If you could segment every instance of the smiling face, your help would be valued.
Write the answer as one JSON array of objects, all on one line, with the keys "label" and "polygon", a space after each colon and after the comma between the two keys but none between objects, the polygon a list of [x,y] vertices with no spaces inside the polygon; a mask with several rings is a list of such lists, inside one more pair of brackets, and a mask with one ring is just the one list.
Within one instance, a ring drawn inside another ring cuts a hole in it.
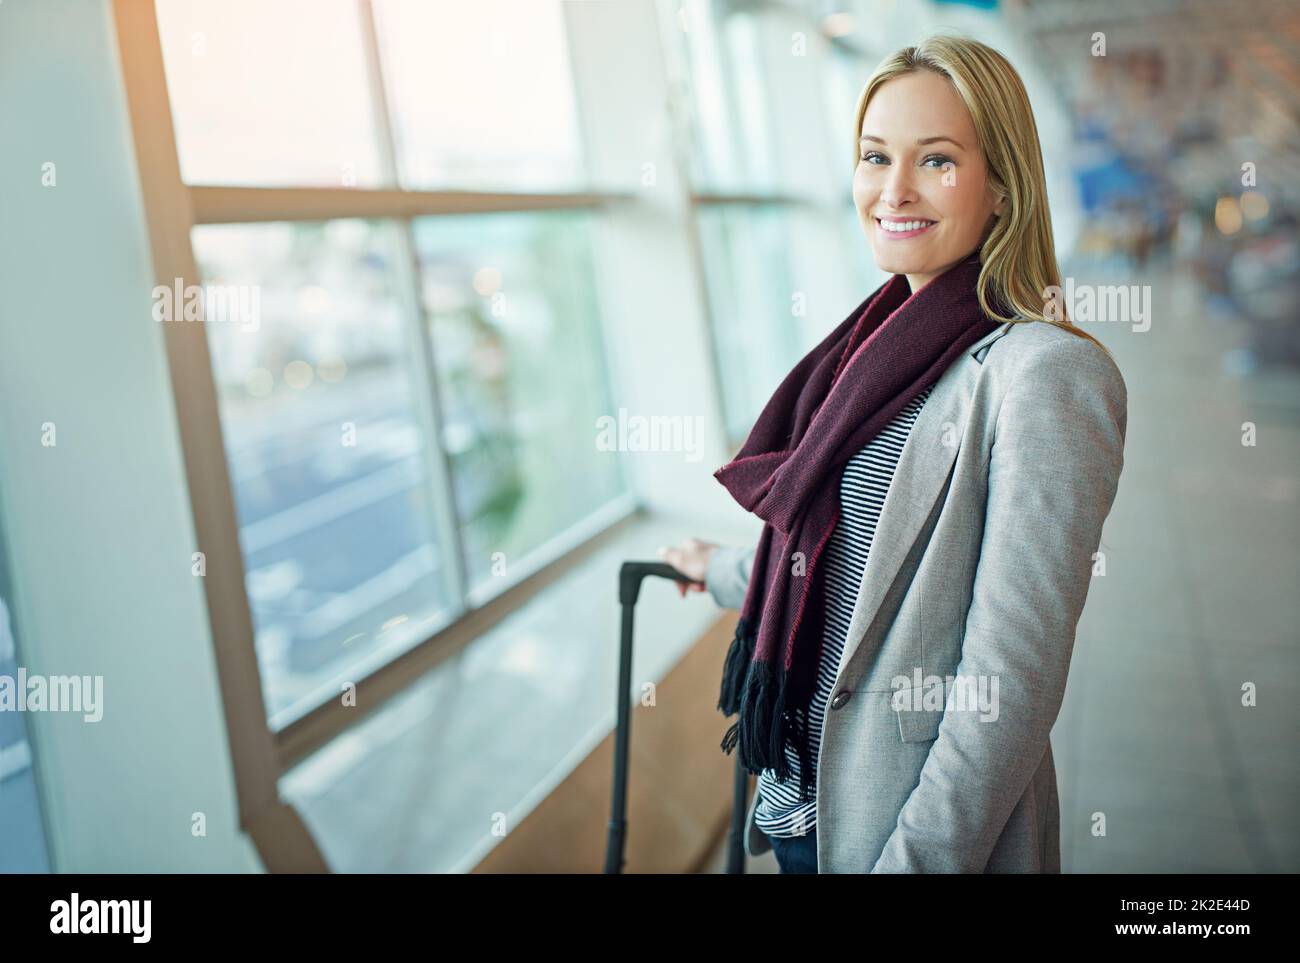
[{"label": "smiling face", "polygon": [[878,266],[891,274],[906,274],[912,293],[976,250],[994,214],[1004,210],[992,188],[970,114],[949,81],[931,70],[919,70],[892,78],[877,88],[864,113],[858,162],[853,181],[854,202]]}]

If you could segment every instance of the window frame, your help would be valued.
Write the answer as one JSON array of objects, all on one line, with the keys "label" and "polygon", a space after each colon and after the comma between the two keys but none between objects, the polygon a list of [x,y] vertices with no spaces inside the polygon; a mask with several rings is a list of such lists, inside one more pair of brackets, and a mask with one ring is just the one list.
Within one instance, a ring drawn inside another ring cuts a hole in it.
[{"label": "window frame", "polygon": [[[692,102],[691,56],[678,39],[665,44],[666,68],[675,94],[671,102],[676,136],[692,155],[678,158],[687,184],[688,232],[693,258],[699,266],[701,294],[709,324],[710,373],[725,427],[743,417],[730,409],[724,386],[730,382],[719,344],[719,320],[713,308],[714,295],[708,290],[704,233],[699,225],[703,212],[728,207],[755,212],[783,211],[790,219],[805,217],[808,224],[820,222],[831,236],[838,236],[844,217],[855,210],[849,174],[844,190],[818,194],[789,188],[783,170],[777,165],[775,186],[756,186],[747,171],[742,185],[717,184],[704,147],[695,142],[698,135]],[[769,58],[772,52],[764,36],[765,17],[784,17],[813,33],[820,31],[814,4],[795,0],[708,0],[716,34],[726,33],[725,21],[732,15],[754,17],[759,58]],[[733,58],[729,45],[723,40],[716,51],[720,64],[724,101],[738,116],[741,112],[736,92]],[[684,29],[681,0],[654,0],[661,32],[666,36]],[[863,63],[865,74],[870,72],[865,62],[871,54],[852,40],[840,37],[825,37],[829,57],[846,57]],[[732,454],[742,446],[748,433],[723,429]],[[768,115],[764,121],[770,129],[781,120],[771,99],[764,103]],[[798,267],[800,252],[792,245],[786,250],[792,267]],[[779,70],[779,64],[765,61],[760,69],[766,77]],[[742,121],[737,120],[734,133],[743,140]],[[846,262],[847,274],[857,273]],[[695,183],[696,172],[704,183]]]},{"label": "window frame", "polygon": [[[430,482],[433,486],[439,551],[455,546],[452,570],[453,610],[432,634],[357,678],[355,708],[330,698],[276,726],[266,712],[215,379],[205,328],[200,324],[162,326],[197,545],[206,555],[205,595],[232,758],[241,828],[250,833],[269,869],[324,868],[323,856],[300,818],[278,798],[280,776],[486,632],[618,536],[646,512],[633,488],[532,551],[489,599],[469,588],[447,453],[441,444],[438,375],[420,293],[412,223],[418,217],[558,210],[600,211],[633,198],[623,191],[593,191],[544,193],[349,187],[258,187],[185,184],[182,178],[154,0],[113,0],[113,17],[155,277],[200,279],[191,239],[196,225],[358,219],[386,222],[396,231],[399,258],[394,282],[404,323],[418,344],[412,377]],[[374,11],[370,0],[356,0],[381,158],[391,183],[398,184],[392,125],[380,58]],[[257,693],[256,712],[248,712],[249,692]]]}]

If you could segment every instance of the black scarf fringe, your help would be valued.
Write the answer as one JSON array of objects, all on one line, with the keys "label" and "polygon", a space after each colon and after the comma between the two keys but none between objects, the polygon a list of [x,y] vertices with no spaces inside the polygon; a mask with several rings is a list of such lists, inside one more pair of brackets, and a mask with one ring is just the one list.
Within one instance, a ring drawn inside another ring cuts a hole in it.
[{"label": "black scarf fringe", "polygon": [[792,744],[799,760],[801,800],[811,801],[813,776],[809,741],[809,720],[806,696],[802,705],[789,705],[798,701],[793,690],[799,684],[780,668],[765,661],[753,662],[756,633],[741,618],[726,657],[718,708],[726,715],[738,714],[738,721],[727,730],[721,742],[723,752],[729,754],[738,746],[741,763],[748,772],[756,774],[771,769],[781,784],[792,778],[785,748],[788,743]]}]

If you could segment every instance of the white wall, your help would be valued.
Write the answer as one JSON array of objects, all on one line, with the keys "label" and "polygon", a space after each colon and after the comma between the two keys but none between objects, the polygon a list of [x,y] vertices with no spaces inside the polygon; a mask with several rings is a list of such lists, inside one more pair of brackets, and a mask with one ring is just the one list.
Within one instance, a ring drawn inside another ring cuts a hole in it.
[{"label": "white wall", "polygon": [[[249,839],[238,830],[233,780],[204,599],[188,563],[194,540],[161,331],[149,317],[151,271],[109,6],[106,0],[7,0],[0,5],[0,317],[0,515],[11,555],[20,662],[30,673],[103,675],[105,712],[97,724],[66,713],[29,713],[35,765],[56,871],[261,871]],[[191,813],[206,813],[207,838],[191,836]],[[42,164],[55,163],[56,187],[42,186]],[[56,446],[42,446],[42,424],[55,423]]]}]

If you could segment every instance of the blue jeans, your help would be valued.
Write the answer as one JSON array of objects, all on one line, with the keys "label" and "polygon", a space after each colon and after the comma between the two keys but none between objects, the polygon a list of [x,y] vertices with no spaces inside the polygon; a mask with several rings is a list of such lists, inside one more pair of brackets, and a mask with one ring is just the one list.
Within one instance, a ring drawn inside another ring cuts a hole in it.
[{"label": "blue jeans", "polygon": [[789,837],[767,835],[778,863],[780,874],[814,874],[818,872],[817,859],[816,826],[812,826],[805,835]]}]

